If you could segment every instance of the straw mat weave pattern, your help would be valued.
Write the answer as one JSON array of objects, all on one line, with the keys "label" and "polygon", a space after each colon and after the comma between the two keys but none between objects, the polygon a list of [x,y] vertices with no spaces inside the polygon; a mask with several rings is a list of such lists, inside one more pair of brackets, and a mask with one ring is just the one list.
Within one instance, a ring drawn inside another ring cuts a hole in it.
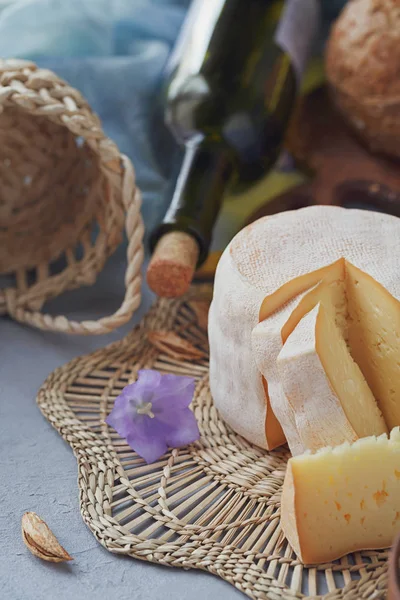
[{"label": "straw mat weave pattern", "polygon": [[[280,527],[280,494],[289,452],[285,449],[268,453],[252,445],[236,434],[222,421],[213,405],[208,383],[207,340],[200,306],[210,294],[209,288],[193,288],[185,299],[177,300],[160,300],[138,327],[122,340],[85,357],[76,359],[51,374],[38,394],[38,404],[44,415],[72,447],[78,462],[80,503],[83,519],[101,544],[111,552],[175,567],[204,569],[221,577],[252,598],[277,600],[310,597],[323,597],[331,600],[369,598],[380,599],[385,598],[387,551],[372,551],[355,553],[332,563],[307,568],[300,564],[284,537]],[[161,372],[193,376],[198,380],[193,407],[201,432],[201,439],[189,447],[170,452],[154,464],[146,465],[104,421],[116,397],[125,385],[135,380],[137,371],[144,368],[157,369]],[[171,337],[172,331],[180,338]]]}]

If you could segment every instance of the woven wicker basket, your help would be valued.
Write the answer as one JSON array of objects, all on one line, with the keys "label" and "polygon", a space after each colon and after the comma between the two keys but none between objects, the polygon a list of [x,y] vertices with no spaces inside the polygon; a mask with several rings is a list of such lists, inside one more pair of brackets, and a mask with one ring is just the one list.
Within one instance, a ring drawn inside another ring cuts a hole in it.
[{"label": "woven wicker basket", "polygon": [[[128,321],[140,301],[143,227],[140,214],[140,194],[136,187],[132,164],[104,134],[98,119],[80,93],[48,70],[40,69],[30,62],[17,60],[0,61],[0,274],[2,278],[0,293],[0,314],[7,314],[19,321],[44,329],[80,334],[100,334],[108,332]],[[124,224],[128,239],[126,290],[122,305],[116,313],[96,321],[72,322],[63,316],[52,316],[41,312],[44,303],[67,290],[94,283],[106,260],[122,240]]]}]

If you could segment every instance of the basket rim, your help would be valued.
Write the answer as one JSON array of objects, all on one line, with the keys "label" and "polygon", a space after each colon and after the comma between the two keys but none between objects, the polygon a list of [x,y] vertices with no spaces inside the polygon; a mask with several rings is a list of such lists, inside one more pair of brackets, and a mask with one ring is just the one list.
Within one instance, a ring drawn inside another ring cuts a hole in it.
[{"label": "basket rim", "polygon": [[[140,192],[137,187],[132,163],[104,133],[100,121],[80,92],[49,70],[40,68],[34,62],[14,59],[0,59],[0,112],[12,108],[17,108],[34,117],[40,116],[68,130],[75,136],[83,139],[97,161],[99,170],[103,179],[103,208],[105,212],[101,220],[99,242],[89,249],[80,262],[72,259],[64,271],[53,276],[48,271],[48,263],[35,265],[37,270],[47,273],[33,285],[29,284],[28,269],[19,269],[16,273],[16,284],[0,290],[0,314],[7,313],[18,320],[46,329],[55,328],[75,333],[105,333],[127,321],[140,301],[140,269],[143,259],[143,225],[140,214]],[[97,328],[92,323],[79,331],[77,323],[70,327],[60,321],[43,316],[39,312],[45,301],[55,297],[67,290],[94,283],[106,260],[116,250],[122,239],[125,225],[128,239],[127,295],[114,320],[110,318]]]}]

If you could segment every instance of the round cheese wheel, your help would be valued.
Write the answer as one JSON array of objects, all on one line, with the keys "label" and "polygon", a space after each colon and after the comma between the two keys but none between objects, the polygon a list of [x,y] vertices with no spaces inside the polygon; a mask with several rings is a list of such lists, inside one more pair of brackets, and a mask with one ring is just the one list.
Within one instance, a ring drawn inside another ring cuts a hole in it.
[{"label": "round cheese wheel", "polygon": [[[279,388],[279,373],[276,364],[279,353],[291,332],[306,313],[330,296],[326,287],[347,280],[353,295],[354,313],[358,310],[365,322],[365,332],[359,328],[351,333],[357,361],[373,394],[384,417],[387,411],[391,428],[400,417],[390,403],[393,399],[388,394],[400,394],[400,368],[400,219],[386,214],[328,206],[314,206],[263,218],[240,231],[223,253],[216,272],[213,299],[209,315],[210,369],[210,385],[215,405],[227,423],[238,433],[251,442],[263,448],[272,449],[287,441],[294,455],[306,450],[298,434],[293,405]],[[316,412],[311,420],[318,427],[319,414],[317,402],[313,402]],[[269,398],[266,372],[271,378],[271,389],[275,391]],[[363,348],[371,344],[371,354],[364,356]],[[347,439],[342,432],[338,432],[338,444]],[[386,333],[379,342],[380,324]],[[383,351],[387,347],[388,359]],[[376,358],[377,348],[381,355]]]}]

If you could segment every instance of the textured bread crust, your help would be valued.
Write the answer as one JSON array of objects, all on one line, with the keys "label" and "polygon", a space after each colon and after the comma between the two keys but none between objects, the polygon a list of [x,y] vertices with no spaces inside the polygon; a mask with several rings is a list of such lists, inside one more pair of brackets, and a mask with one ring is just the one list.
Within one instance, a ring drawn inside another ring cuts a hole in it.
[{"label": "textured bread crust", "polygon": [[326,60],[326,72],[337,106],[353,128],[372,150],[400,158],[400,0],[350,0],[334,25],[327,45]]}]

